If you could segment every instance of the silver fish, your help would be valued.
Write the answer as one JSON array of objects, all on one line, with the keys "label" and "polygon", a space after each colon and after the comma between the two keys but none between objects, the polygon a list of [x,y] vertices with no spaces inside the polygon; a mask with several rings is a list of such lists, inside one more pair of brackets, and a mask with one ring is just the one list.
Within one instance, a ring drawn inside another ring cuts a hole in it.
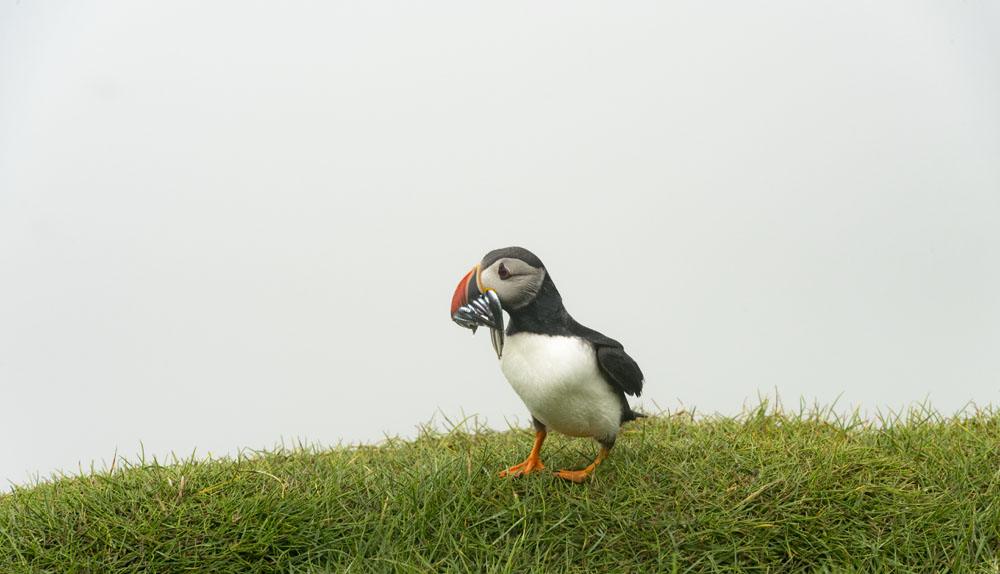
[{"label": "silver fish", "polygon": [[480,325],[490,328],[491,334],[491,341],[498,358],[501,358],[505,339],[504,332],[505,327],[502,307],[499,298],[494,291],[488,290],[465,305],[458,308],[452,318],[458,324],[475,332]]}]

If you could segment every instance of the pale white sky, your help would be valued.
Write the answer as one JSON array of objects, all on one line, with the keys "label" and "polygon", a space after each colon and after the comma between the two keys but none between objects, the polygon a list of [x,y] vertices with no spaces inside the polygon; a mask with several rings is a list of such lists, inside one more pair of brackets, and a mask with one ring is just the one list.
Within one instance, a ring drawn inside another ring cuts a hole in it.
[{"label": "pale white sky", "polygon": [[22,482],[32,475],[135,452],[222,453],[298,438],[328,444],[409,433],[439,410],[452,416],[477,413],[499,428],[527,413],[501,375],[486,333],[472,337],[448,319],[451,292],[461,275],[489,249],[518,243],[544,260],[576,319],[623,342],[648,376],[642,404],[731,414],[763,392],[872,409],[924,400],[951,412],[970,400],[1000,405],[1000,4],[991,1],[665,2],[632,2],[11,2],[0,4],[0,479]]}]

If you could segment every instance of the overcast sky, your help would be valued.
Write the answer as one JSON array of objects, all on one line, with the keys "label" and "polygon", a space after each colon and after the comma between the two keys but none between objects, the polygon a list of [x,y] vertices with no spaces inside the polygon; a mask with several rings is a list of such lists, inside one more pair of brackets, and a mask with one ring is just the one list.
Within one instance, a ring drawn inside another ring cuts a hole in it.
[{"label": "overcast sky", "polygon": [[384,433],[408,435],[436,413],[481,415],[495,428],[526,419],[526,410],[502,377],[485,331],[474,337],[450,321],[447,312],[456,282],[488,249],[517,244],[535,251],[546,264],[574,318],[623,342],[648,376],[641,406],[734,414],[762,393],[872,410],[926,400],[949,413],[969,402],[1000,404],[1000,4],[990,1],[573,2],[1,2],[0,15],[0,480],[19,481],[123,453],[226,453],[298,439],[326,444],[378,440]]}]

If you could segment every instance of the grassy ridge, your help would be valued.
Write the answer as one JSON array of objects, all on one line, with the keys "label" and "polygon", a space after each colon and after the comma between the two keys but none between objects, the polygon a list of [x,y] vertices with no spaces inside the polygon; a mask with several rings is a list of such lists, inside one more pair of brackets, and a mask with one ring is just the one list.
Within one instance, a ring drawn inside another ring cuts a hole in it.
[{"label": "grassy ridge", "polygon": [[[351,449],[280,451],[233,460],[121,465],[115,471],[35,485],[0,497],[0,572],[223,572],[656,571],[697,572],[728,571],[997,572],[1000,568],[1000,415],[992,410],[949,419],[920,409],[883,426],[837,419],[826,412],[789,414],[764,407],[737,417],[693,421],[685,415],[655,417],[630,424],[612,455],[587,485],[566,484],[545,473],[514,480],[497,479],[496,471],[523,458],[532,442],[529,431],[424,433],[419,439]],[[584,466],[597,450],[591,441],[551,437],[542,455],[549,469]]]}]

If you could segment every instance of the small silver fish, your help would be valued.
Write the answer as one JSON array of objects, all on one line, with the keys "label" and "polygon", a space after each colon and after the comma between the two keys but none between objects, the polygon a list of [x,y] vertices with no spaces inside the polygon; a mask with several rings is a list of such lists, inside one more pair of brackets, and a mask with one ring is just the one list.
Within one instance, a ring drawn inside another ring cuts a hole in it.
[{"label": "small silver fish", "polygon": [[452,317],[453,321],[475,333],[478,327],[483,326],[490,328],[491,334],[491,341],[498,358],[501,358],[504,344],[504,322],[502,306],[498,297],[494,291],[488,290],[465,305],[458,308]]}]

